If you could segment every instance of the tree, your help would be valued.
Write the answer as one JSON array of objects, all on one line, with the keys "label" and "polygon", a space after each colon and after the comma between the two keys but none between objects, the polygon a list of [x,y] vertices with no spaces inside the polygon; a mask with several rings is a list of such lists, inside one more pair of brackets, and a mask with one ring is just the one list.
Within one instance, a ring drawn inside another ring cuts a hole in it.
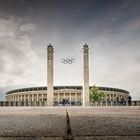
[{"label": "tree", "polygon": [[104,96],[105,98],[105,93],[101,91],[100,92],[97,86],[96,88],[95,84],[90,90],[90,100],[91,102],[95,102],[103,100]]}]

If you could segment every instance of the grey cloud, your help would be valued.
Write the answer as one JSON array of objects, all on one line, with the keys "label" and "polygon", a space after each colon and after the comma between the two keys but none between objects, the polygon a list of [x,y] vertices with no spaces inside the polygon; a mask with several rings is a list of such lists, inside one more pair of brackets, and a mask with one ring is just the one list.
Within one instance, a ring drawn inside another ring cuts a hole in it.
[{"label": "grey cloud", "polygon": [[[9,34],[4,34],[5,30],[1,30],[0,45],[0,60],[1,74],[0,72],[1,77],[0,81],[1,85],[6,85],[6,83],[13,84],[20,78],[19,75],[23,78],[24,78],[24,74],[26,73],[25,68],[30,68],[34,66],[35,65],[33,61],[37,58],[36,51],[35,49],[32,49],[31,42],[31,37],[29,34],[25,34],[25,33],[22,35],[17,37],[17,32],[20,32],[20,28],[18,27],[21,27],[20,22],[18,23],[12,19],[4,20],[6,19],[0,19],[1,20],[5,22],[3,23],[8,23],[4,25],[5,29],[8,28],[8,31],[13,33],[15,35],[13,36],[9,36]],[[30,23],[29,24],[25,24],[25,26],[24,27],[22,23],[22,27],[26,28],[26,30],[27,31],[28,29],[28,32],[32,32],[33,29],[35,29],[35,25],[34,25]],[[10,24],[14,25],[15,28],[12,27],[14,26],[9,26]],[[27,70],[27,74],[29,71],[31,70]],[[22,80],[21,83],[19,84],[22,84]],[[5,77],[7,75],[7,78]],[[29,75],[25,76],[27,77]],[[1,24],[3,24],[2,22]],[[29,27],[27,28],[25,27]],[[2,75],[6,75],[4,76]],[[23,31],[23,28],[22,29]]]},{"label": "grey cloud", "polygon": [[24,32],[30,32],[35,30],[36,29],[34,24],[28,23],[30,24],[25,24],[20,26],[20,30]]},{"label": "grey cloud", "polygon": [[5,61],[2,56],[1,58],[0,56],[0,73],[3,73],[5,70]]}]

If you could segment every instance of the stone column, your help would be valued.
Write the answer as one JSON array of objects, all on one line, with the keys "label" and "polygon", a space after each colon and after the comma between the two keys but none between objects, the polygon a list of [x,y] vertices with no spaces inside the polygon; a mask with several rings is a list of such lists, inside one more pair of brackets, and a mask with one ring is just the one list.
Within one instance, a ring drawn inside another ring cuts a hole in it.
[{"label": "stone column", "polygon": [[75,104],[75,106],[77,102],[76,101],[76,92],[74,95]]},{"label": "stone column", "polygon": [[28,93],[28,102],[30,102],[30,93]]},{"label": "stone column", "polygon": [[43,101],[43,93],[42,95],[42,103]]},{"label": "stone column", "polygon": [[83,106],[89,106],[89,48],[87,44],[83,45]]},{"label": "stone column", "polygon": [[20,101],[19,94],[18,96],[18,103]]},{"label": "stone column", "polygon": [[21,103],[23,100],[23,95],[21,93]]},{"label": "stone column", "polygon": [[71,104],[71,92],[70,94],[70,106]]},{"label": "stone column", "polygon": [[32,97],[31,101],[33,102],[34,101],[33,96],[33,92],[32,95],[31,93]]},{"label": "stone column", "polygon": [[59,103],[59,91],[58,93],[58,105]]},{"label": "stone column", "polygon": [[24,96],[24,103],[26,100],[26,94],[22,95]]},{"label": "stone column", "polygon": [[111,93],[109,93],[109,99],[111,102]]},{"label": "stone column", "polygon": [[63,98],[65,99],[65,91],[64,94]]},{"label": "stone column", "polygon": [[76,104],[78,100],[78,93],[76,93]]},{"label": "stone column", "polygon": [[39,100],[39,94],[37,92],[37,103]]},{"label": "stone column", "polygon": [[114,94],[113,92],[113,101],[115,101]]},{"label": "stone column", "polygon": [[53,55],[54,51],[53,50],[53,46],[49,44],[47,48],[47,105],[49,106],[53,106]]}]

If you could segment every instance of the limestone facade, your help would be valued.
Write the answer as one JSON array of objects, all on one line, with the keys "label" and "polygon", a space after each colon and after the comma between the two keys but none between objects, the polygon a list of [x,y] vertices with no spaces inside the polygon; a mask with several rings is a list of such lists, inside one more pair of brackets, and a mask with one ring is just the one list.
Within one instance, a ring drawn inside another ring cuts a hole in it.
[{"label": "limestone facade", "polygon": [[[27,102],[35,102],[33,101],[40,102],[45,102],[49,101],[47,99],[47,88],[45,87],[34,87],[30,88],[26,88],[14,90],[10,91],[6,93],[6,101],[10,101]],[[82,97],[83,91],[83,87],[81,86],[54,86],[53,89],[53,106],[54,104],[57,105],[62,104],[63,100],[64,99],[68,101],[70,105],[82,105],[83,103],[83,95]],[[127,98],[129,94],[129,92],[125,90],[115,88],[103,87],[98,87],[100,91],[102,91],[107,95],[104,97],[104,101],[116,101],[117,95],[119,98],[120,101],[122,97],[123,98],[127,101]],[[90,86],[89,89],[91,88]],[[48,106],[48,103],[47,104]]]}]

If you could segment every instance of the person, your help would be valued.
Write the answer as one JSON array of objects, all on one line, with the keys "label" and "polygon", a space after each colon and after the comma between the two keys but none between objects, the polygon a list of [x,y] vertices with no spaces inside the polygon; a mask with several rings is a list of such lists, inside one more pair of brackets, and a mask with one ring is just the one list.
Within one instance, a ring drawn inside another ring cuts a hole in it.
[{"label": "person", "polygon": [[119,97],[117,96],[116,100],[118,107],[119,105]]},{"label": "person", "polygon": [[124,98],[121,98],[121,104],[123,107],[124,103]]},{"label": "person", "polygon": [[63,106],[65,106],[65,100],[64,98],[62,102]]},{"label": "person", "polygon": [[132,98],[129,94],[128,99],[128,105],[131,106],[131,102]]}]

